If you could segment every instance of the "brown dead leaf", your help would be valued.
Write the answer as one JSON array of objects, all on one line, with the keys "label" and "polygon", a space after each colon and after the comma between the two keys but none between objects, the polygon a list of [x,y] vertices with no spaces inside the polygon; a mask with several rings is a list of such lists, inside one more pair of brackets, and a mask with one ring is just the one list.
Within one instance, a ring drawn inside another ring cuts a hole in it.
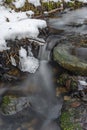
[{"label": "brown dead leaf", "polygon": [[76,101],[72,103],[71,106],[72,107],[74,107],[75,108],[80,106],[82,104],[80,102]]},{"label": "brown dead leaf", "polygon": [[64,96],[64,100],[67,101],[68,101],[72,98],[69,96]]},{"label": "brown dead leaf", "polygon": [[65,87],[57,87],[56,90],[56,96],[60,96],[59,95],[67,92]]},{"label": "brown dead leaf", "polygon": [[70,86],[71,80],[67,80],[66,82],[66,86],[67,90],[70,90]]}]

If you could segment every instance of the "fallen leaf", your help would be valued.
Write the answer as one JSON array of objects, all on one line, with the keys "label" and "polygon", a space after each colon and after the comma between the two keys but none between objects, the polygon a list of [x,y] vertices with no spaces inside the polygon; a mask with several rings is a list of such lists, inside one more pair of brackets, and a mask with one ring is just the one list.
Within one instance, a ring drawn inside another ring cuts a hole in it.
[{"label": "fallen leaf", "polygon": [[71,106],[72,107],[76,108],[77,107],[81,105],[81,103],[77,101],[76,101],[72,103]]}]

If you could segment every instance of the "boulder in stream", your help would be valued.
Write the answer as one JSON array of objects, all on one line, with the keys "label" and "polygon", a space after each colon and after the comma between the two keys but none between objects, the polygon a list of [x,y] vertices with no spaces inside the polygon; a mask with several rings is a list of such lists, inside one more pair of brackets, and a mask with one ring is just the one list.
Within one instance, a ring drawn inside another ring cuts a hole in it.
[{"label": "boulder in stream", "polygon": [[54,61],[55,61],[61,65],[61,66],[70,71],[76,74],[85,75],[87,75],[87,58],[86,60],[87,48],[85,47],[77,47],[73,45],[67,44],[58,44],[54,49],[53,53],[53,57]]}]

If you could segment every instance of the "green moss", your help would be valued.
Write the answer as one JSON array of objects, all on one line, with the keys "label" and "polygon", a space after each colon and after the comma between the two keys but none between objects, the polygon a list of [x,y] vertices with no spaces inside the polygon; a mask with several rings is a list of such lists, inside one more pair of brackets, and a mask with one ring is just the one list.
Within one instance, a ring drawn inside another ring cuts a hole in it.
[{"label": "green moss", "polygon": [[[58,86],[65,87],[63,86],[68,87],[70,87],[68,88],[72,91],[76,91],[78,88],[78,81],[76,77],[77,76],[70,76],[69,74],[65,73],[64,73],[60,75],[57,81],[57,83],[60,85]],[[66,86],[67,81],[70,81],[70,86]]]},{"label": "green moss", "polygon": [[61,86],[65,86],[66,82],[67,81],[69,76],[67,75],[69,74],[64,73],[66,74],[61,74],[57,81],[57,83]]},{"label": "green moss", "polygon": [[10,103],[10,99],[9,96],[4,96],[3,98],[3,102],[2,100],[3,104],[8,105]]},{"label": "green moss", "polygon": [[72,91],[76,91],[78,88],[78,80],[77,82],[74,78],[73,80],[72,78],[71,83],[70,85],[72,86],[70,86]]},{"label": "green moss", "polygon": [[10,3],[14,0],[5,0],[5,3],[9,4]]},{"label": "green moss", "polygon": [[42,7],[44,11],[47,10],[45,11],[50,11],[61,6],[61,2],[55,2],[51,1],[49,2],[44,2],[42,3]]},{"label": "green moss", "polygon": [[2,102],[1,107],[3,112],[5,113],[5,109],[8,105],[9,103],[10,105],[10,97],[8,96],[4,96],[2,100]]},{"label": "green moss", "polygon": [[76,9],[82,7],[83,5],[83,3],[78,1],[75,1],[75,7]]},{"label": "green moss", "polygon": [[45,12],[45,10],[49,11],[53,9],[54,7],[53,2],[45,2],[43,3],[42,4],[43,9]]},{"label": "green moss", "polygon": [[75,3],[73,2],[68,2],[67,5],[69,7],[73,7],[74,9]]},{"label": "green moss", "polygon": [[74,113],[73,113],[66,111],[64,112],[62,112],[62,114],[60,118],[61,126],[62,130],[78,130],[76,129],[81,130],[83,129],[81,127],[80,124],[77,123],[77,125],[74,121],[73,116]]},{"label": "green moss", "polygon": [[77,1],[74,1],[66,3],[66,5],[67,7],[75,9],[78,8],[82,7],[83,4],[81,2]]},{"label": "green moss", "polygon": [[55,4],[57,4],[57,7],[61,7],[62,2],[59,1]]}]

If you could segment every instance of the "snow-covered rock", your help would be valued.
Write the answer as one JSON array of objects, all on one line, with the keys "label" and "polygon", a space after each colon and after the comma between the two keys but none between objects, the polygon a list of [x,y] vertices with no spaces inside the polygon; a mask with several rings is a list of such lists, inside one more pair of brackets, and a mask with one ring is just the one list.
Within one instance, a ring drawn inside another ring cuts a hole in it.
[{"label": "snow-covered rock", "polygon": [[15,40],[13,39],[18,38],[18,39],[25,38],[34,38],[34,39],[38,37],[39,33],[39,28],[41,29],[46,27],[47,26],[45,21],[44,20],[30,19],[28,18],[27,14],[30,14],[31,16],[31,12],[33,15],[33,12],[31,11],[22,12],[18,12],[18,13],[12,10],[4,8],[5,7],[0,7],[0,51],[2,51],[8,49],[6,44],[6,40],[11,39]]},{"label": "snow-covered rock", "polygon": [[39,66],[39,60],[34,57],[30,56],[27,56],[27,53],[25,49],[21,47],[20,51],[19,49],[20,63],[20,69],[24,72],[26,72],[35,73]]}]

